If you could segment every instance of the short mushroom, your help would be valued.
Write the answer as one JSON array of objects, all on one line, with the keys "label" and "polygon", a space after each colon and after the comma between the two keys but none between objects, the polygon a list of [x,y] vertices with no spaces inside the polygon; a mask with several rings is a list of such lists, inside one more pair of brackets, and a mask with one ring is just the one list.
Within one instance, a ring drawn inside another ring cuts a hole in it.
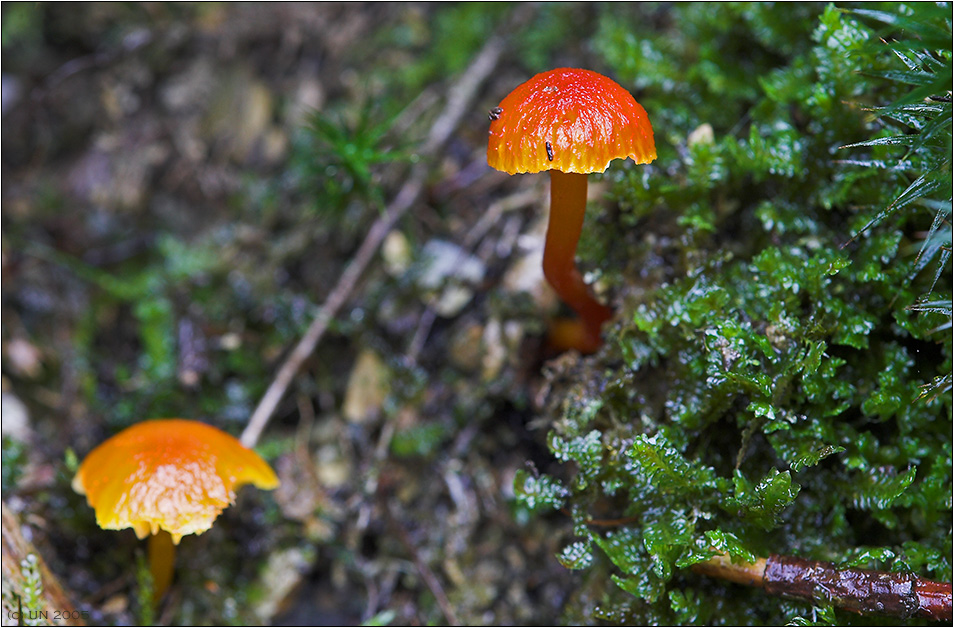
[{"label": "short mushroom", "polygon": [[241,445],[237,439],[214,427],[196,421],[181,419],[158,419],[145,421],[127,428],[94,448],[81,464],[72,482],[75,491],[86,496],[101,528],[118,530],[131,527],[140,539],[149,535],[149,559],[154,581],[156,600],[162,596],[172,579],[175,547],[184,535],[201,533],[209,529],[222,510],[234,502],[236,488],[249,483],[266,490],[277,488],[279,481],[271,467],[255,452]]},{"label": "short mushroom", "polygon": [[580,321],[561,321],[551,329],[550,340],[559,349],[575,348],[584,353],[592,353],[601,346],[600,329],[612,315],[612,310],[595,299],[575,265],[575,252],[582,228],[587,196],[587,173],[604,172],[614,158],[631,158],[638,164],[649,163],[656,158],[652,127],[646,113],[629,92],[608,77],[589,70],[562,68],[538,74],[512,91],[490,114],[491,120],[487,156],[490,167],[512,174],[551,171],[551,206],[543,259],[544,275],[560,297],[578,314]]}]

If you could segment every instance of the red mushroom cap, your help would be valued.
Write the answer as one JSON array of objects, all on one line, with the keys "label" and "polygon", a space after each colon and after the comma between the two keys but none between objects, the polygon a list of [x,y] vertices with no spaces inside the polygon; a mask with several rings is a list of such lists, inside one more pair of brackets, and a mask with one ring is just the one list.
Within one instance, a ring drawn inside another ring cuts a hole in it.
[{"label": "red mushroom cap", "polygon": [[606,76],[584,69],[561,68],[538,74],[516,88],[492,111],[487,155],[489,166],[510,174],[538,172],[551,169],[582,174],[604,171],[613,159],[630,157],[637,163],[649,163],[656,158],[652,127],[645,111],[628,91]]}]

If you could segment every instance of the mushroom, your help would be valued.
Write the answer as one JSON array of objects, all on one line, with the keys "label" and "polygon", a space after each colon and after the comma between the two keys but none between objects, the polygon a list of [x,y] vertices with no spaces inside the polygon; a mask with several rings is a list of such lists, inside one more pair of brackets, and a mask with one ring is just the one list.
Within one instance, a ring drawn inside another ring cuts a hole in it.
[{"label": "mushroom", "polygon": [[512,174],[551,171],[551,205],[543,259],[544,275],[556,292],[579,315],[579,321],[559,321],[551,327],[550,340],[558,349],[576,348],[583,353],[592,353],[601,346],[600,328],[612,315],[612,310],[595,299],[575,264],[575,253],[582,227],[587,197],[587,173],[604,172],[614,158],[631,158],[638,164],[649,163],[656,158],[652,127],[645,111],[628,91],[606,76],[584,69],[561,68],[538,74],[512,91],[490,114],[491,120],[487,156],[490,167]]},{"label": "mushroom", "polygon": [[117,530],[132,527],[139,539],[149,536],[148,555],[154,582],[155,599],[159,599],[171,583],[176,545],[184,535],[201,533],[209,529],[222,510],[234,502],[236,488],[249,483],[266,490],[277,488],[279,481],[271,467],[255,452],[241,445],[237,439],[214,427],[196,421],[181,419],[156,419],[133,425],[105,441],[91,451],[81,464],[72,482],[73,490],[86,497],[101,528]]}]

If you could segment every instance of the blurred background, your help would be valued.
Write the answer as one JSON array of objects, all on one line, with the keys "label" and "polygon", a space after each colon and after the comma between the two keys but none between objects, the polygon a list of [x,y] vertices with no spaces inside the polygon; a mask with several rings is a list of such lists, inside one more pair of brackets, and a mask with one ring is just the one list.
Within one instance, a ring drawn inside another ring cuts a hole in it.
[{"label": "blurred background", "polygon": [[[835,161],[891,159],[889,143],[849,155],[836,148],[893,131],[867,107],[892,103],[909,87],[863,77],[857,67],[888,70],[898,61],[888,51],[861,52],[879,31],[818,4],[750,5],[431,3],[4,3],[2,7],[2,231],[3,499],[72,603],[93,624],[544,624],[606,621],[751,622],[783,620],[808,611],[746,596],[752,615],[705,616],[705,599],[736,595],[698,582],[693,616],[676,580],[664,594],[617,587],[606,574],[622,566],[611,553],[574,563],[565,546],[587,532],[580,518],[590,506],[607,517],[638,515],[614,495],[617,479],[597,473],[609,499],[589,497],[540,513],[514,494],[514,477],[549,473],[582,491],[584,463],[547,434],[583,417],[648,426],[681,420],[652,358],[634,314],[652,291],[693,273],[714,271],[771,246],[796,246],[809,253],[845,244],[917,178],[917,154],[889,171]],[[413,178],[421,177],[422,191],[387,234],[255,445],[283,480],[272,494],[245,488],[208,533],[182,539],[174,588],[157,608],[140,593],[143,547],[132,531],[104,532],[69,482],[82,456],[119,429],[148,418],[183,417],[209,422],[238,437],[278,370],[356,256],[369,230]],[[543,338],[547,320],[561,308],[539,271],[548,192],[545,175],[508,176],[486,166],[487,111],[534,73],[561,66],[589,68],[613,76],[647,108],[661,157],[650,167],[616,161],[605,176],[591,177],[591,205],[579,254],[581,268],[619,313],[604,351],[593,358],[548,353]],[[884,241],[862,238],[881,275],[877,314],[859,315],[855,337],[816,327],[808,336],[848,345],[839,359],[860,359],[870,336],[906,335],[905,355],[920,355],[895,392],[905,404],[937,378],[932,418],[950,412],[950,343],[930,334],[951,318],[948,304],[918,320],[903,308],[926,294],[950,295],[950,211],[916,202]],[[931,457],[950,460],[950,430],[916,460],[882,453],[856,459],[854,468],[910,468]],[[811,527],[805,523],[750,545],[821,553],[827,541],[787,543]],[[730,478],[745,427],[730,421],[733,443],[708,464]],[[880,522],[869,545],[920,539],[941,557],[945,548],[917,532],[896,540]],[[843,524],[831,551],[852,547],[873,528]],[[603,460],[633,444],[633,434],[605,432]],[[760,437],[763,426],[750,431],[769,468],[782,447]],[[897,308],[886,308],[884,296],[899,276],[910,277]],[[857,435],[818,429],[811,437],[844,448]],[[447,112],[458,114],[438,151],[427,147]],[[705,413],[746,414],[746,403],[721,401]],[[482,52],[490,60],[473,86],[465,74]],[[780,324],[772,343],[800,337],[801,327]],[[882,362],[851,375],[877,381]],[[950,562],[937,560],[932,572],[950,579]],[[929,476],[949,489],[950,471]],[[691,428],[722,430],[715,418]],[[858,396],[882,389],[860,383]],[[736,358],[722,349],[727,371]]]},{"label": "blurred background", "polygon": [[[454,82],[494,34],[531,33],[526,65],[510,50],[472,100],[442,155],[428,157],[427,190],[394,232],[278,409],[258,447],[284,481],[274,496],[246,489],[208,534],[187,539],[180,548],[176,591],[157,619],[165,623],[357,623],[390,608],[397,623],[445,621],[417,565],[437,570],[461,622],[519,623],[555,621],[569,580],[552,556],[558,547],[543,534],[521,532],[508,502],[514,471],[545,448],[525,428],[540,361],[519,351],[524,336],[545,329],[528,289],[543,292],[538,262],[512,274],[513,289],[491,290],[516,260],[537,248],[545,218],[545,180],[519,182],[486,167],[487,110],[557,51],[562,63],[588,64],[579,39],[564,39],[582,20],[596,29],[600,12],[581,6],[529,7],[515,25],[505,5],[359,4],[98,4],[63,6],[23,3],[3,6],[3,242],[4,496],[37,530],[36,542],[78,606],[93,612],[90,623],[135,623],[143,618],[136,590],[136,536],[99,530],[83,498],[68,490],[67,451],[79,459],[116,430],[147,418],[180,416],[210,422],[238,436],[288,351],[297,342],[381,211],[401,187]],[[467,251],[463,245],[490,203],[522,193]],[[429,329],[422,329],[422,314],[434,310],[447,282],[447,304]],[[469,275],[448,280],[463,253]],[[533,243],[518,246],[517,240],[534,225]],[[490,311],[507,312],[487,333]],[[415,334],[422,348],[408,357]]]}]

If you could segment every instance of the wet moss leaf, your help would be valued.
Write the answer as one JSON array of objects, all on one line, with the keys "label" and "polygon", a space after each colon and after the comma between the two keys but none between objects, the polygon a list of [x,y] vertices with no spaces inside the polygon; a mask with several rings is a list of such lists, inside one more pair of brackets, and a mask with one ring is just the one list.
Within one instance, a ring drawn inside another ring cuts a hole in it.
[{"label": "wet moss leaf", "polygon": [[533,512],[559,509],[563,504],[568,492],[559,482],[548,476],[544,475],[536,476],[520,468],[516,473],[514,479],[514,492],[518,501]]},{"label": "wet moss leaf", "polygon": [[835,626],[839,625],[837,617],[834,610],[831,606],[826,605],[819,607],[813,607],[811,618],[799,616],[793,617],[788,625],[795,626]]},{"label": "wet moss leaf", "polygon": [[695,525],[684,515],[670,511],[663,511],[655,514],[654,520],[644,521],[643,535],[643,544],[652,559],[652,570],[661,580],[668,581],[672,574],[672,569],[676,560],[692,540]]},{"label": "wet moss leaf", "polygon": [[670,590],[668,594],[671,608],[675,614],[679,625],[689,625],[695,623],[702,613],[703,609],[706,604],[705,597],[701,595],[693,589],[686,589],[682,590]]},{"label": "wet moss leaf", "polygon": [[715,474],[712,469],[691,463],[674,448],[670,446],[661,433],[651,437],[641,435],[637,436],[628,454],[633,463],[633,470],[642,477],[657,491],[664,493],[687,494],[698,494],[715,487]]},{"label": "wet moss leaf", "polygon": [[750,563],[755,562],[756,556],[746,548],[739,537],[733,533],[717,530],[706,530],[701,537],[697,535],[692,541],[692,545],[687,547],[687,551],[675,561],[675,565],[681,569],[706,561],[718,554],[728,554],[735,559]]},{"label": "wet moss leaf", "polygon": [[553,432],[550,436],[550,448],[554,455],[562,461],[573,461],[577,463],[580,471],[577,477],[577,487],[582,488],[599,474],[603,451],[601,433],[595,429],[586,434],[566,439],[562,438]]},{"label": "wet moss leaf", "polygon": [[738,470],[735,474],[735,494],[726,500],[726,505],[746,522],[750,522],[766,530],[771,530],[779,523],[780,515],[796,498],[800,489],[799,485],[792,482],[790,471],[780,472],[775,469],[753,487]]},{"label": "wet moss leaf", "polygon": [[665,582],[653,568],[653,561],[643,548],[640,535],[636,530],[626,528],[610,532],[603,536],[595,536],[594,541],[624,575],[612,574],[612,580],[623,590],[648,602],[654,602],[663,594]]},{"label": "wet moss leaf", "polygon": [[557,559],[562,565],[568,569],[575,570],[584,569],[590,567],[593,561],[593,555],[589,544],[583,541],[577,541],[567,546],[558,554]]},{"label": "wet moss leaf", "polygon": [[796,457],[790,464],[790,468],[792,472],[797,473],[805,468],[815,466],[823,459],[831,455],[844,452],[845,448],[840,446],[826,445],[822,445],[813,448],[809,451]]},{"label": "wet moss leaf", "polygon": [[727,553],[734,558],[738,558],[746,562],[753,563],[756,558],[752,552],[746,549],[740,538],[731,532],[724,532],[721,530],[708,530],[704,535],[710,546],[723,553]]},{"label": "wet moss leaf", "polygon": [[862,473],[861,477],[856,479],[851,490],[851,502],[854,507],[863,510],[884,510],[890,508],[895,501],[911,484],[915,479],[917,471],[915,466],[900,474],[892,467],[877,467]]},{"label": "wet moss leaf", "polygon": [[628,527],[607,532],[605,535],[593,534],[593,540],[613,563],[618,569],[627,574],[635,574],[642,573],[648,562],[648,557],[642,549],[642,540],[637,530]]},{"label": "wet moss leaf", "polygon": [[891,416],[903,407],[911,402],[917,395],[915,384],[909,377],[909,371],[913,365],[913,361],[904,348],[893,344],[888,347],[888,362],[883,370],[877,375],[878,387],[862,405],[862,409],[867,415],[876,417],[883,420]]},{"label": "wet moss leaf", "polygon": [[613,574],[612,579],[615,584],[628,593],[650,603],[656,602],[665,590],[665,583],[654,577],[648,575],[643,577],[623,577]]}]

